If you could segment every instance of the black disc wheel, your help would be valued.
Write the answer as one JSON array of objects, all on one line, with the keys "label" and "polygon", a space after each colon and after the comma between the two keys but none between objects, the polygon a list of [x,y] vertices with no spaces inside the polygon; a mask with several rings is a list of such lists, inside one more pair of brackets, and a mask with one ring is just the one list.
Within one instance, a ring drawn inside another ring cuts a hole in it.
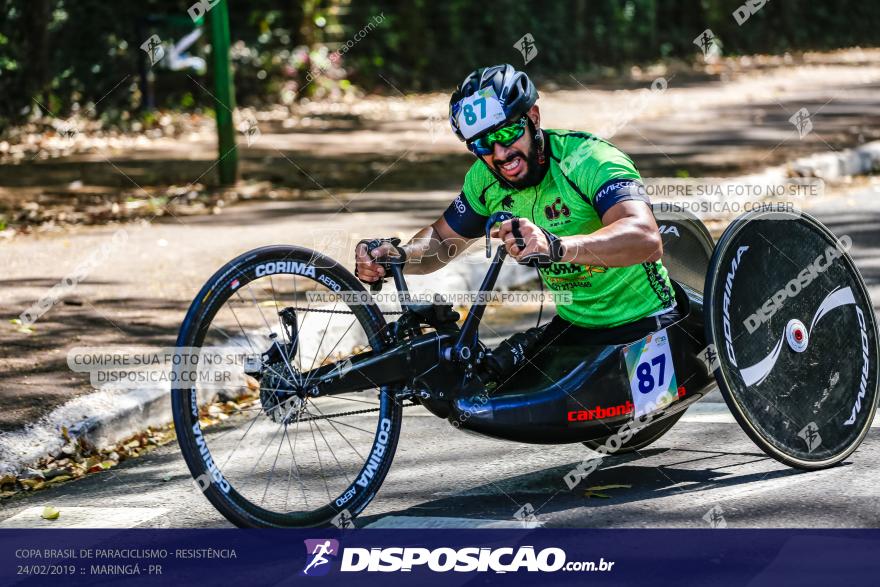
[{"label": "black disc wheel", "polygon": [[718,355],[714,371],[721,391],[733,415],[752,440],[770,456],[790,466],[813,470],[830,466],[848,457],[864,439],[874,419],[878,394],[878,336],[874,311],[865,284],[847,251],[852,243],[845,234],[839,239],[811,216],[786,212],[758,211],[743,215],[725,231],[716,248],[705,284],[706,335]]}]

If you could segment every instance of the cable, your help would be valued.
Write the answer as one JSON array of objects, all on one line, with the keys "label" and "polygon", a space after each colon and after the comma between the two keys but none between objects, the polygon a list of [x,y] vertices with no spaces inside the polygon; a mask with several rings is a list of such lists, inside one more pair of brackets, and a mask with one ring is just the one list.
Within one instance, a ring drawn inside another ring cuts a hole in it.
[{"label": "cable", "polygon": [[541,294],[541,305],[539,309],[539,312],[536,327],[539,327],[541,322],[544,302],[543,296],[544,290],[543,285],[543,281],[541,277],[540,271],[538,267],[535,267],[538,277]]}]

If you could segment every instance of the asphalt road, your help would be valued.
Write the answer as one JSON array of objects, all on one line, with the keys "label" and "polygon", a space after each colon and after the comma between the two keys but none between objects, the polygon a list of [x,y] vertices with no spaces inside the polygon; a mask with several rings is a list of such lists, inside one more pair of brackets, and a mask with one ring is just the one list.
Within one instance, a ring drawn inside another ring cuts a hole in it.
[{"label": "asphalt road", "polygon": [[[875,467],[880,461],[880,435],[874,427],[863,445],[844,465],[818,472],[800,472],[780,465],[757,450],[719,403],[701,405],[655,444],[636,455],[614,457],[573,491],[567,489],[562,476],[590,453],[581,445],[537,446],[489,440],[457,432],[446,423],[416,408],[407,413],[394,465],[375,501],[356,522],[357,526],[375,525],[400,527],[499,526],[519,527],[517,513],[524,507],[536,517],[528,519],[548,527],[706,527],[711,524],[710,512],[716,512],[713,523],[734,527],[876,527],[880,522],[880,502],[877,498]],[[4,503],[2,527],[68,526],[221,527],[228,525],[194,486],[174,443],[112,470]],[[630,486],[603,491],[609,498],[585,497],[587,487],[616,484]],[[46,504],[61,509],[62,516],[55,522],[40,520],[39,513]]]},{"label": "asphalt road", "polygon": [[[518,511],[534,512],[526,521],[552,527],[876,527],[880,522],[880,504],[874,471],[880,460],[880,433],[873,427],[862,447],[841,466],[818,472],[796,472],[768,458],[745,436],[716,394],[693,408],[665,437],[636,455],[609,457],[601,469],[574,490],[567,489],[562,476],[590,453],[582,445],[536,446],[497,441],[458,432],[418,407],[407,410],[394,465],[375,501],[355,523],[359,526],[519,526]],[[174,442],[109,471],[3,502],[0,526],[59,526],[220,527],[228,525],[194,486]],[[853,254],[870,287],[875,304],[880,298],[880,209],[877,190],[868,187],[831,200],[816,202],[811,210],[839,235],[850,234],[855,246]],[[52,522],[39,519],[39,512],[45,504],[61,509],[61,518]],[[624,485],[604,492],[607,498],[585,496],[586,488],[600,485]]]}]

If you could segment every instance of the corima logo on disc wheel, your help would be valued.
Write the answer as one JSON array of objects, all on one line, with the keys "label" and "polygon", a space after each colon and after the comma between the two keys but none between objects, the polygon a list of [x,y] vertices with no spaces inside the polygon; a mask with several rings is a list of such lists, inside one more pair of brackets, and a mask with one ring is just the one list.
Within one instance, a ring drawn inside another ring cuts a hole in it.
[{"label": "corima logo on disc wheel", "polygon": [[723,331],[725,339],[725,346],[728,357],[731,363],[734,367],[738,367],[732,342],[731,328],[729,310],[731,299],[731,292],[736,273],[742,256],[749,248],[748,246],[742,246],[738,248],[735,258],[731,262],[730,270],[726,276],[723,298]]},{"label": "corima logo on disc wheel", "polygon": [[861,409],[861,403],[865,396],[867,391],[867,386],[870,369],[870,356],[869,352],[868,339],[865,316],[860,308],[856,305],[856,309],[860,330],[860,335],[863,363],[860,382],[860,387],[850,418],[843,423],[846,425],[854,425],[857,416]]}]

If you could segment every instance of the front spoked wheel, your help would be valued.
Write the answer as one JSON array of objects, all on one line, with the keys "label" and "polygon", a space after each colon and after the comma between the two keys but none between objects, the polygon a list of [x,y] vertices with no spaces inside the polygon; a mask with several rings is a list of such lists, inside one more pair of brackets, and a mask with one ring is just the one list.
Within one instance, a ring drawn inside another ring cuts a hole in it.
[{"label": "front spoked wheel", "polygon": [[[383,337],[384,317],[368,295],[340,297],[339,292],[367,293],[353,275],[334,261],[310,250],[289,245],[256,249],[228,263],[207,282],[191,306],[177,338],[178,353],[200,355],[198,374],[193,376],[194,367],[175,367],[175,381],[196,381],[191,385],[175,384],[172,394],[174,420],[181,451],[199,488],[226,518],[241,527],[308,527],[334,523],[341,526],[362,511],[374,497],[391,464],[400,431],[402,407],[393,388],[379,387],[327,397],[290,394],[291,389],[308,390],[310,372],[323,365],[338,364],[341,374],[353,356],[363,352],[384,350],[388,343]],[[219,376],[216,367],[206,367],[216,360],[223,365]]]}]

